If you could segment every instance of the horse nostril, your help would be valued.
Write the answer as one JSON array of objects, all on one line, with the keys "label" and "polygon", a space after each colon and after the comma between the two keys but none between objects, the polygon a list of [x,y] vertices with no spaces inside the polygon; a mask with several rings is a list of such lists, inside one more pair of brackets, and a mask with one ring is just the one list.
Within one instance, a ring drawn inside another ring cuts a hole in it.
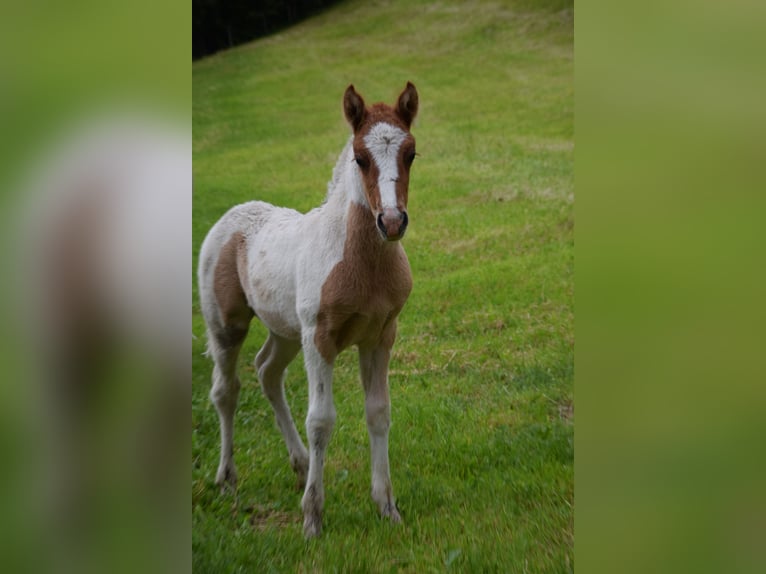
[{"label": "horse nostril", "polygon": [[406,211],[402,211],[402,221],[400,225],[399,232],[399,236],[403,236],[405,232],[408,225],[408,216]]},{"label": "horse nostril", "polygon": [[383,221],[383,217],[382,213],[380,213],[377,218],[377,225],[381,232],[383,233],[384,237],[388,235],[387,234],[386,228]]}]

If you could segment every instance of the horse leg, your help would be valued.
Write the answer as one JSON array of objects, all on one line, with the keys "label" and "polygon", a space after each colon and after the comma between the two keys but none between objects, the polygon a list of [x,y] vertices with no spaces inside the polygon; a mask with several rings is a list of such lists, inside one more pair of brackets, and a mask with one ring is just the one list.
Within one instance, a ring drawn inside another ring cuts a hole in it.
[{"label": "horse leg", "polygon": [[305,486],[309,463],[309,455],[296,429],[284,392],[284,380],[287,366],[297,354],[301,346],[299,342],[287,340],[271,333],[256,357],[255,364],[264,393],[268,399],[275,413],[277,424],[284,438],[287,447],[291,465],[298,478],[298,487],[302,489]]},{"label": "horse leg", "polygon": [[236,491],[237,476],[233,458],[233,423],[240,387],[240,381],[236,373],[237,360],[241,346],[247,334],[247,328],[226,327],[222,331],[217,333],[209,332],[209,347],[214,360],[213,381],[210,397],[217,411],[219,417],[221,440],[220,461],[215,481],[223,491],[227,486]]},{"label": "horse leg", "polygon": [[390,518],[392,522],[400,522],[401,519],[396,507],[390,476],[388,449],[388,437],[390,425],[390,402],[388,378],[388,368],[390,356],[390,347],[384,345],[369,349],[359,349],[360,371],[362,382],[365,392],[365,411],[371,450],[372,485],[371,496],[378,507],[382,516]]},{"label": "horse leg", "polygon": [[322,512],[324,501],[323,472],[325,452],[334,426],[336,415],[332,393],[332,376],[334,360],[329,362],[321,355],[314,343],[314,329],[304,331],[303,342],[304,355],[309,387],[309,405],[306,423],[307,435],[309,443],[309,467],[307,481],[302,503],[304,518],[304,534],[307,539],[321,534],[322,521]]}]

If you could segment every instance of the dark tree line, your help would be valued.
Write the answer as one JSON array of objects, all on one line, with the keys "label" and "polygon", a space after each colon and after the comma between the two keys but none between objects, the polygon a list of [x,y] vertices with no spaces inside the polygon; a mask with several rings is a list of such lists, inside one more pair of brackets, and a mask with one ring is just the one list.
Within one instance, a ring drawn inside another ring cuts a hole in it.
[{"label": "dark tree line", "polygon": [[192,60],[197,59],[274,32],[291,25],[337,2],[339,0],[192,0],[193,20]]}]

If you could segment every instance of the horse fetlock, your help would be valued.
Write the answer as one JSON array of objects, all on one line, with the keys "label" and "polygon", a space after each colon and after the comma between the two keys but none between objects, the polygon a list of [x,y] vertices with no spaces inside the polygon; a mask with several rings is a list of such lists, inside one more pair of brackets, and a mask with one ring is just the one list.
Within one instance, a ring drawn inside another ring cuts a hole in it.
[{"label": "horse fetlock", "polygon": [[316,513],[314,514],[309,514],[305,515],[303,529],[305,538],[309,539],[317,537],[321,534],[322,526],[322,522],[321,513]]},{"label": "horse fetlock", "polygon": [[306,538],[318,536],[321,532],[322,522],[322,510],[324,502],[324,495],[321,487],[319,488],[314,484],[310,484],[307,488],[302,500],[302,507],[304,515],[304,534]]},{"label": "horse fetlock", "polygon": [[302,499],[302,509],[305,516],[309,516],[311,514],[316,514],[321,516],[321,512],[324,504],[324,496],[323,489],[315,484],[311,484],[307,488]]}]

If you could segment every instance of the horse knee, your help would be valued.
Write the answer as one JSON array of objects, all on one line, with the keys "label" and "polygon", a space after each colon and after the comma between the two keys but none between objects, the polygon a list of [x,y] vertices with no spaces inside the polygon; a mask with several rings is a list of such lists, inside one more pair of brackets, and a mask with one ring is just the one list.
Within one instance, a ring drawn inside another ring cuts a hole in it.
[{"label": "horse knee", "polygon": [[312,443],[313,444],[321,447],[326,445],[333,430],[336,419],[336,412],[334,407],[322,410],[316,409],[310,409],[308,414],[306,423],[307,433]]},{"label": "horse knee", "polygon": [[386,402],[366,404],[366,417],[368,428],[375,433],[380,433],[387,432],[390,427],[390,404]]},{"label": "horse knee", "polygon": [[229,410],[236,406],[241,385],[238,377],[226,378],[216,369],[214,376],[214,383],[210,393],[210,400],[220,409]]},{"label": "horse knee", "polygon": [[323,411],[310,411],[307,418],[308,430],[315,430],[319,431],[326,430],[332,430],[336,420],[336,413],[334,408]]}]

